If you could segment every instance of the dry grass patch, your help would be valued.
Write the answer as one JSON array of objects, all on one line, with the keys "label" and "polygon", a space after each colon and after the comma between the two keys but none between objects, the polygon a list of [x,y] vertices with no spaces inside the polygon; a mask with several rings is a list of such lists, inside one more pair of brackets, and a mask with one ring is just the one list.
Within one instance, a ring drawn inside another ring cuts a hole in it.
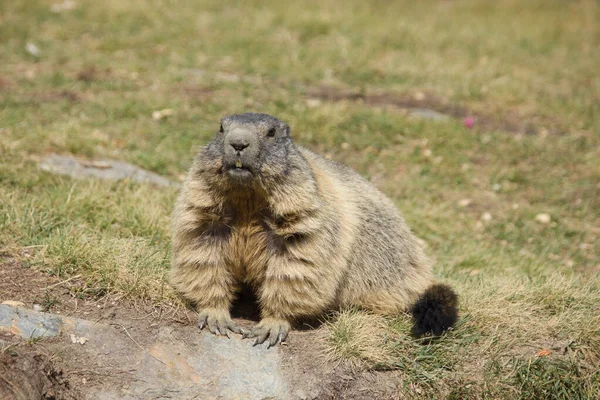
[{"label": "dry grass patch", "polygon": [[[26,164],[13,170],[12,175],[6,177],[5,182],[12,181],[12,185],[4,185],[0,191],[3,201],[0,205],[0,250],[4,255],[17,259],[26,266],[38,268],[64,279],[77,275],[82,276],[83,286],[78,289],[82,295],[99,296],[110,294],[118,294],[125,297],[158,301],[174,301],[174,296],[165,278],[170,261],[169,239],[170,209],[177,190],[172,188],[159,188],[127,182],[105,182],[97,180],[76,181],[37,172],[33,175],[34,165]],[[27,191],[21,189],[30,186]]]},{"label": "dry grass patch", "polygon": [[336,361],[346,360],[375,369],[397,369],[403,372],[406,387],[415,386],[429,396],[449,396],[468,395],[472,398],[562,398],[596,398],[600,393],[598,384],[600,361],[600,313],[593,313],[600,303],[600,293],[596,282],[583,284],[579,279],[567,279],[560,274],[528,280],[513,276],[491,277],[455,283],[461,296],[461,317],[457,326],[442,337],[417,339],[410,336],[410,319],[406,316],[388,319],[358,311],[342,312],[325,325],[325,336],[329,345],[327,356]]}]

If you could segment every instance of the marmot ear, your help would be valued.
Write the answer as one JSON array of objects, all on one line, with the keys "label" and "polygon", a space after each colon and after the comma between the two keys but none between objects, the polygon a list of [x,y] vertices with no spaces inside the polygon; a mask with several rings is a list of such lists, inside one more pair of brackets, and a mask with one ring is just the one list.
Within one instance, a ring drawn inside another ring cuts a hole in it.
[{"label": "marmot ear", "polygon": [[290,136],[290,129],[289,125],[288,125],[284,123],[283,125],[283,129],[285,133],[285,136]]}]

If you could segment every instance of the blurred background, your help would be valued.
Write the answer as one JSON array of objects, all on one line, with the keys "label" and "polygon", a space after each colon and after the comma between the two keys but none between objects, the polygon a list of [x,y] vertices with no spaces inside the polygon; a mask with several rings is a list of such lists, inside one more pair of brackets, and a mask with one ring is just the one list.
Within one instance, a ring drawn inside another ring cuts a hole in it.
[{"label": "blurred background", "polygon": [[[461,289],[464,316],[456,337],[445,342],[446,349],[463,347],[466,339],[480,334],[491,347],[475,346],[454,360],[457,372],[489,379],[488,386],[502,394],[502,382],[525,396],[542,387],[543,377],[590,397],[598,376],[581,365],[598,365],[598,329],[580,322],[597,319],[597,278],[600,271],[600,4],[596,1],[493,1],[459,0],[421,1],[267,1],[245,2],[173,0],[124,1],[58,0],[17,0],[0,2],[0,250],[7,256],[51,274],[86,278],[80,292],[91,296],[111,293],[158,302],[168,297],[163,278],[169,264],[169,215],[177,190],[126,181],[76,180],[38,170],[38,163],[52,153],[88,161],[110,159],[128,162],[179,183],[199,147],[214,137],[222,115],[250,111],[270,113],[291,124],[293,140],[356,169],[395,201],[435,262],[437,276]],[[577,358],[540,372],[529,393],[517,372],[543,345],[569,337],[581,346]],[[431,365],[432,387],[450,386],[445,365]],[[514,354],[507,351],[515,341],[532,345]],[[474,372],[466,367],[481,359],[487,360]],[[44,249],[23,255],[25,245]],[[390,329],[403,333],[404,325],[392,324]],[[502,364],[509,355],[514,363]]]}]

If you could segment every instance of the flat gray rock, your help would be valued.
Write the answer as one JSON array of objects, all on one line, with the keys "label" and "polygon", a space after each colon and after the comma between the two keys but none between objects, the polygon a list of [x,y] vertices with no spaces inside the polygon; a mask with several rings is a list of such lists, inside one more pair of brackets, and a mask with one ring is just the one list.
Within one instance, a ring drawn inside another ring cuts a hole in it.
[{"label": "flat gray rock", "polygon": [[438,112],[430,109],[419,108],[409,109],[409,115],[416,118],[432,120],[437,121],[442,121],[450,119],[450,116]]},{"label": "flat gray rock", "polygon": [[121,180],[126,179],[138,182],[149,182],[161,186],[176,186],[180,184],[154,173],[121,161],[104,159],[93,161],[87,161],[67,156],[52,154],[40,161],[39,166],[42,170],[57,174],[70,176],[77,179],[92,177],[109,180]]},{"label": "flat gray rock", "polygon": [[203,333],[199,334],[196,329],[165,327],[159,328],[156,334],[144,340],[134,337],[125,326],[118,324],[109,325],[6,305],[0,305],[0,331],[10,332],[25,339],[50,337],[55,336],[61,338],[64,346],[62,354],[74,360],[84,359],[97,366],[97,371],[105,371],[109,368],[110,375],[120,375],[119,385],[109,379],[100,381],[86,391],[86,399],[94,400],[117,399],[156,399],[160,398],[179,399],[287,399],[292,397],[289,387],[281,374],[280,355],[277,348],[267,349],[265,345],[253,347],[251,341],[234,336],[230,339]]}]

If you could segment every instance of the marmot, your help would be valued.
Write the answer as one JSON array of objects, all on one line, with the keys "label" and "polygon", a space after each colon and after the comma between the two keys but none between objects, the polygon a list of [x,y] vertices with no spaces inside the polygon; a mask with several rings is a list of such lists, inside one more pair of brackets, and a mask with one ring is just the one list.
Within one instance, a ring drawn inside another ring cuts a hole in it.
[{"label": "marmot", "polygon": [[[175,289],[196,306],[200,316],[199,328],[207,327],[214,334],[229,335],[229,330],[256,338],[256,345],[268,339],[269,347],[285,339],[295,318],[318,316],[329,310],[350,307],[365,308],[377,313],[392,315],[409,310],[414,318],[414,333],[439,335],[457,320],[457,296],[448,286],[434,283],[430,263],[392,202],[366,180],[349,168],[293,144],[288,124],[266,114],[248,113],[223,117],[216,137],[199,151],[187,176],[173,212],[171,282]],[[247,284],[256,292],[262,320],[248,332],[244,332],[230,317],[230,308],[238,290]]]}]

